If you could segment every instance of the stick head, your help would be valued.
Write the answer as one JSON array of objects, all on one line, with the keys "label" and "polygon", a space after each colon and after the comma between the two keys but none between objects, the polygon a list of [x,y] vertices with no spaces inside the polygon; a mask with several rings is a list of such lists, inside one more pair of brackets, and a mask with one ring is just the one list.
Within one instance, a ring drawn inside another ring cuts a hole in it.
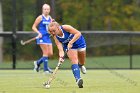
[{"label": "stick head", "polygon": [[50,87],[50,85],[46,85],[45,88],[49,89]]},{"label": "stick head", "polygon": [[22,41],[24,40],[22,40],[20,41],[21,45],[25,45],[26,44]]},{"label": "stick head", "polygon": [[50,86],[49,82],[45,82],[44,81],[43,86],[48,89],[50,88]]}]

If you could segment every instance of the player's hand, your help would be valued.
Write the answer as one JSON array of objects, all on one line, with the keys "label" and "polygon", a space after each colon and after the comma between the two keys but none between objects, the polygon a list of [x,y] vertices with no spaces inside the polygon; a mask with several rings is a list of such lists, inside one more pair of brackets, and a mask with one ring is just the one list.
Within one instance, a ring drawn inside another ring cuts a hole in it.
[{"label": "player's hand", "polygon": [[40,34],[39,32],[37,38],[41,38],[42,36],[41,32]]},{"label": "player's hand", "polygon": [[52,22],[55,22],[55,19],[52,19]]},{"label": "player's hand", "polygon": [[59,57],[59,62],[63,63],[64,61],[64,57]]},{"label": "player's hand", "polygon": [[72,48],[73,44],[72,45],[69,41],[67,48],[68,48],[68,50]]}]

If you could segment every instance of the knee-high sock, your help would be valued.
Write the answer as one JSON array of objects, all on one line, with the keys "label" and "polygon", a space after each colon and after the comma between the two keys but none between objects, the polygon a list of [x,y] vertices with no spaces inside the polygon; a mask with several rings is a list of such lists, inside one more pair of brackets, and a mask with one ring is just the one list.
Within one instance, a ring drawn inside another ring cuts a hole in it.
[{"label": "knee-high sock", "polygon": [[76,80],[80,79],[80,72],[78,64],[72,64],[72,69],[74,76]]},{"label": "knee-high sock", "polygon": [[37,63],[40,67],[40,65],[43,61],[43,57],[41,57],[38,61],[37,59]]},{"label": "knee-high sock", "polygon": [[48,67],[48,57],[43,57],[44,67],[44,71],[48,71],[49,70]]},{"label": "knee-high sock", "polygon": [[78,63],[79,68],[81,68],[82,65]]}]

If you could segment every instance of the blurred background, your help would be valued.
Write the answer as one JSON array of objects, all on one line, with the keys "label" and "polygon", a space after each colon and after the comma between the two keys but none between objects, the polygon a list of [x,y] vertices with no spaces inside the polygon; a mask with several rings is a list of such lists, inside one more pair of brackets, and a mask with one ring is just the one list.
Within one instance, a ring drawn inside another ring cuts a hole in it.
[{"label": "blurred background", "polygon": [[[89,69],[106,69],[110,68],[115,69],[140,69],[140,0],[0,0],[0,69],[33,69],[33,61],[38,59],[41,55],[41,51],[39,47],[35,43],[34,41],[27,45],[23,46],[20,44],[20,40],[27,40],[35,36],[32,32],[32,25],[37,16],[41,14],[41,9],[43,4],[46,3],[51,6],[51,15],[55,20],[61,24],[67,24],[71,25],[81,31],[85,38],[87,43],[87,52],[86,67]],[[56,66],[58,58],[58,51],[55,44],[53,44],[54,48],[54,56],[50,60],[49,64],[52,69]],[[70,62],[66,58],[67,63],[66,61],[61,68],[70,68]]]}]

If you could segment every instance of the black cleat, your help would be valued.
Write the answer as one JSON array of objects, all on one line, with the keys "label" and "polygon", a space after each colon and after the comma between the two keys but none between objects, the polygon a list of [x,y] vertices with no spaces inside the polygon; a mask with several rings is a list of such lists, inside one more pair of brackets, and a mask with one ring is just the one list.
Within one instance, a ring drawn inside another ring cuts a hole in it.
[{"label": "black cleat", "polygon": [[76,82],[79,87],[79,88],[83,88],[83,79],[79,78],[81,79],[76,80],[78,81]]}]

